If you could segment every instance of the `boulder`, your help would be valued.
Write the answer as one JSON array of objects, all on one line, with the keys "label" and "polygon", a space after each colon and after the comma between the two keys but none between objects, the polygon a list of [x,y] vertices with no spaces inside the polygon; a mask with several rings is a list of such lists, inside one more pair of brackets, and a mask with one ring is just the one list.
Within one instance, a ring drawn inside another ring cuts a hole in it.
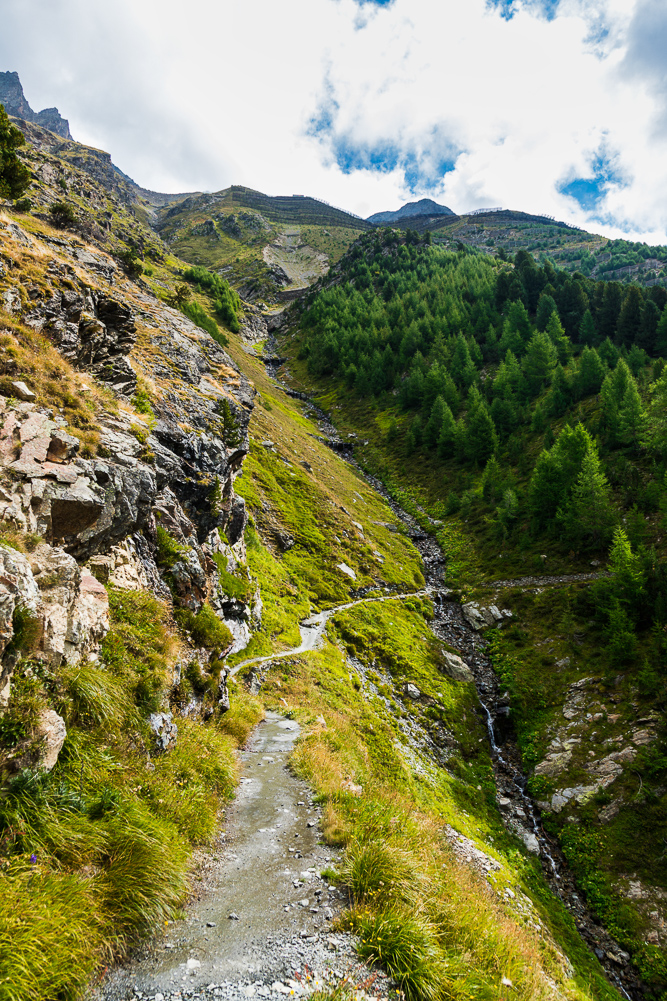
[{"label": "boulder", "polygon": [[353,580],[356,580],[356,572],[345,563],[341,563],[336,566],[342,573],[349,577]]},{"label": "boulder", "polygon": [[227,682],[229,673],[226,669],[221,672],[218,688],[218,705],[222,713],[227,712],[230,708],[230,701]]},{"label": "boulder", "polygon": [[55,765],[67,735],[65,723],[61,716],[52,709],[44,709],[39,715],[34,734],[35,738],[39,743],[39,758],[37,767],[49,772]]},{"label": "boulder", "polygon": [[406,683],[403,687],[404,692],[410,699],[416,700],[421,697],[421,692],[416,686],[411,683]]},{"label": "boulder", "polygon": [[[0,656],[4,652],[14,633],[14,614],[17,609],[22,609],[36,618],[41,610],[41,596],[26,556],[4,545],[0,545]],[[15,661],[11,658],[0,663],[0,705],[6,704],[9,698],[11,677]]]},{"label": "boulder", "polygon": [[28,739],[23,741],[8,754],[4,758],[2,762],[3,769],[12,774],[28,769],[51,771],[55,765],[67,735],[64,720],[53,709],[42,709],[38,714],[32,733]]},{"label": "boulder", "polygon": [[463,682],[474,682],[474,677],[470,668],[465,661],[457,655],[445,650],[442,651],[444,673],[453,680]]},{"label": "boulder", "polygon": [[512,617],[512,613],[508,610],[499,610],[496,605],[485,606],[481,606],[476,602],[470,602],[462,605],[462,612],[464,617],[468,623],[474,630],[479,631],[489,627],[501,626],[505,620]]},{"label": "boulder", "polygon": [[16,381],[11,384],[15,395],[19,400],[26,401],[33,401],[36,399],[36,395],[23,381]]},{"label": "boulder", "polygon": [[39,652],[44,659],[56,665],[62,662],[75,663],[93,658],[109,628],[109,609],[107,591],[88,571],[80,568],[73,557],[61,549],[42,544],[29,555],[29,563],[37,585],[40,589],[42,632]]}]

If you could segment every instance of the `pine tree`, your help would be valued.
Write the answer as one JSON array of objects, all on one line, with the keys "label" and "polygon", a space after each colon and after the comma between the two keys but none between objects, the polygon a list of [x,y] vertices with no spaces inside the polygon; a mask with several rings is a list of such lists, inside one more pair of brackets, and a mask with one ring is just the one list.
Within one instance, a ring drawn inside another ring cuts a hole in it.
[{"label": "pine tree", "polygon": [[584,314],[588,307],[588,300],[580,281],[573,279],[569,279],[564,282],[558,293],[557,299],[561,320],[566,333],[572,340],[577,337]]},{"label": "pine tree", "polygon": [[649,359],[647,353],[635,343],[631,348],[627,355],[626,360],[629,368],[636,379],[642,370],[648,365]]},{"label": "pine tree", "polygon": [[620,359],[614,371],[607,375],[602,385],[600,395],[601,408],[605,424],[609,433],[610,442],[614,444],[618,443],[620,435],[620,411],[629,383],[634,381],[631,373],[625,361]]},{"label": "pine tree", "polygon": [[467,422],[467,451],[469,458],[478,463],[486,462],[489,457],[495,452],[498,446],[498,439],[495,427],[487,406],[477,391],[473,389],[469,395]]},{"label": "pine tree", "polygon": [[587,309],[584,314],[579,330],[579,343],[590,346],[595,345],[597,338],[597,334],[591,310]]},{"label": "pine tree", "polygon": [[558,417],[563,415],[570,405],[572,398],[571,390],[564,370],[562,365],[558,365],[554,374],[550,390],[545,401],[547,412],[551,417]]},{"label": "pine tree", "polygon": [[584,457],[581,463],[581,470],[574,485],[571,495],[565,506],[559,509],[557,517],[564,527],[568,541],[573,545],[589,545],[598,546],[609,538],[614,520],[614,514],[610,499],[610,490],[608,482],[600,466],[600,462],[595,449],[591,448]]},{"label": "pine tree", "polygon": [[439,438],[445,414],[445,408],[447,405],[442,396],[437,396],[433,404],[428,421],[424,429],[423,440],[425,445],[431,449],[435,449],[438,443]]},{"label": "pine tree", "polygon": [[482,479],[482,493],[484,498],[487,503],[493,504],[497,502],[502,495],[503,489],[503,476],[501,467],[495,455],[492,455],[488,460],[485,467]]},{"label": "pine tree", "polygon": [[599,392],[605,377],[605,368],[597,351],[593,348],[585,347],[580,357],[575,379],[578,395],[584,397]]},{"label": "pine tree", "polygon": [[645,591],[646,577],[640,556],[634,553],[629,540],[624,530],[619,525],[614,532],[609,559],[609,567],[612,577],[612,588],[615,598],[624,604],[634,606],[642,599]]},{"label": "pine tree", "polygon": [[450,458],[455,448],[457,435],[457,426],[449,406],[445,403],[442,422],[438,439],[438,454],[443,458]]},{"label": "pine tree", "polygon": [[622,345],[629,346],[637,340],[641,327],[641,310],[642,300],[640,290],[635,286],[630,286],[623,300],[616,327],[616,341]]},{"label": "pine tree", "polygon": [[667,307],[665,307],[662,312],[657,325],[654,349],[657,354],[663,357],[667,357]]},{"label": "pine tree", "polygon": [[538,458],[531,478],[529,490],[529,501],[531,512],[538,525],[545,526],[549,524],[559,508],[565,509],[571,491],[580,473],[584,456],[590,452],[596,452],[594,443],[586,429],[579,423],[574,429],[566,424],[552,448],[543,450]]},{"label": "pine tree", "polygon": [[468,458],[468,434],[466,424],[462,416],[457,421],[455,427],[455,433],[453,446],[455,455],[458,461],[463,462]]},{"label": "pine tree", "polygon": [[463,387],[468,388],[477,380],[477,370],[470,355],[468,344],[462,334],[459,334],[456,340],[454,351],[450,367],[451,374],[455,382]]},{"label": "pine tree", "polygon": [[31,182],[31,174],[29,170],[17,156],[16,150],[25,143],[25,137],[21,131],[10,122],[4,106],[0,104],[0,199],[19,199]]},{"label": "pine tree", "polygon": [[499,346],[502,353],[511,350],[516,356],[521,355],[531,336],[532,330],[528,314],[522,301],[514,301],[509,307],[506,320],[503,325],[503,332]]},{"label": "pine tree", "polygon": [[572,348],[571,343],[564,330],[557,313],[553,312],[547,323],[546,333],[554,346],[558,354],[558,360],[561,365],[566,365],[572,353]]},{"label": "pine tree", "polygon": [[622,286],[617,283],[607,282],[604,287],[603,300],[599,315],[596,319],[598,331],[602,338],[612,338],[615,336],[617,323],[623,300]]},{"label": "pine tree", "polygon": [[631,378],[628,383],[619,408],[618,434],[622,442],[637,448],[647,429],[647,417],[643,408],[635,380]]},{"label": "pine tree", "polygon": [[649,299],[644,303],[641,313],[641,322],[639,334],[637,340],[639,346],[652,355],[655,349],[658,324],[661,316],[659,308],[654,301]]},{"label": "pine tree", "polygon": [[527,382],[530,395],[537,396],[555,368],[557,363],[557,355],[556,350],[549,337],[546,333],[534,333],[530,341],[522,365],[523,372]]},{"label": "pine tree", "polygon": [[495,426],[499,435],[504,439],[508,437],[517,426],[519,422],[515,407],[509,398],[497,397],[493,401],[490,412]]},{"label": "pine tree", "polygon": [[554,298],[550,295],[544,293],[540,296],[536,316],[536,325],[538,330],[542,331],[546,331],[547,324],[553,312],[558,316],[556,303]]},{"label": "pine tree", "polygon": [[614,369],[616,366],[620,357],[620,353],[618,349],[609,338],[606,338],[597,349],[599,355],[601,359],[610,369]]},{"label": "pine tree", "polygon": [[420,416],[416,415],[413,420],[407,437],[407,445],[409,453],[414,453],[420,449],[422,442],[422,424]]}]

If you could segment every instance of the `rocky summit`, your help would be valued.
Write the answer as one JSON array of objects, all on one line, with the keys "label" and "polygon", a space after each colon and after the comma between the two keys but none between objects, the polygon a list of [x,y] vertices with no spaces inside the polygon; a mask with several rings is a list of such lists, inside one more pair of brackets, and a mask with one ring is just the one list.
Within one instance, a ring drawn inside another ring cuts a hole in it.
[{"label": "rocky summit", "polygon": [[61,116],[57,108],[47,108],[35,113],[25,97],[18,73],[6,71],[8,72],[0,72],[0,103],[4,106],[7,113],[28,122],[33,122],[65,139],[71,139],[68,121]]},{"label": "rocky summit", "polygon": [[102,152],[75,142],[56,110],[32,113],[15,73],[5,73],[0,244],[0,998],[5,1001],[316,997],[338,1001],[443,1001],[447,998],[539,1001],[659,1000],[667,989],[666,535],[667,321],[666,248],[627,245],[516,211],[461,217],[427,199],[365,221],[314,198],[266,195],[245,186],[169,195],[140,188]]}]

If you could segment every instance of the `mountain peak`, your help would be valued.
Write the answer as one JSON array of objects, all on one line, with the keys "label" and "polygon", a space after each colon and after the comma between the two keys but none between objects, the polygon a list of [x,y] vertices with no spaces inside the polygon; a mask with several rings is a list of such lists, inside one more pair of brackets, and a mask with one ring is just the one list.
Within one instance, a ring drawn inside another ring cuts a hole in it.
[{"label": "mountain peak", "polygon": [[33,111],[24,94],[18,73],[9,71],[0,73],[0,104],[4,105],[7,114],[38,125],[55,133],[65,139],[72,139],[68,121],[62,117],[56,107],[44,109],[37,113]]},{"label": "mountain peak", "polygon": [[367,221],[373,223],[390,223],[414,216],[443,215],[456,215],[451,209],[428,198],[424,198],[417,201],[407,203],[399,209],[395,211],[385,211],[376,213],[368,217]]}]

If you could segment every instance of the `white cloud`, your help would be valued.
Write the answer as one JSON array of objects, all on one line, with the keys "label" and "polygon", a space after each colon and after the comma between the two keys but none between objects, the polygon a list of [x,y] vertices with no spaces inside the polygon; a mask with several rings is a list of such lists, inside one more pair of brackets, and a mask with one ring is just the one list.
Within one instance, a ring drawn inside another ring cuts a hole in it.
[{"label": "white cloud", "polygon": [[[193,0],[186,6],[174,0],[117,0],[113,6],[92,0],[4,0],[0,68],[18,70],[33,108],[57,104],[78,139],[108,149],[119,166],[145,186],[163,190],[215,189],[238,182],[272,193],[312,193],[362,214],[398,206],[415,192],[438,196],[458,212],[486,204],[546,213],[610,233],[625,228],[659,242],[667,237],[667,163],[662,137],[667,133],[667,90],[664,45],[655,44],[665,22],[663,0],[561,0],[556,16],[548,21],[534,4],[519,5],[509,21],[481,0],[400,0],[381,8],[348,0],[217,0]],[[569,181],[595,175],[595,158],[604,148],[614,155],[617,168],[594,214],[605,222],[594,223],[578,202],[558,189]],[[328,123],[316,135],[308,134],[317,115]],[[443,175],[445,161],[455,161],[455,169]]]}]

